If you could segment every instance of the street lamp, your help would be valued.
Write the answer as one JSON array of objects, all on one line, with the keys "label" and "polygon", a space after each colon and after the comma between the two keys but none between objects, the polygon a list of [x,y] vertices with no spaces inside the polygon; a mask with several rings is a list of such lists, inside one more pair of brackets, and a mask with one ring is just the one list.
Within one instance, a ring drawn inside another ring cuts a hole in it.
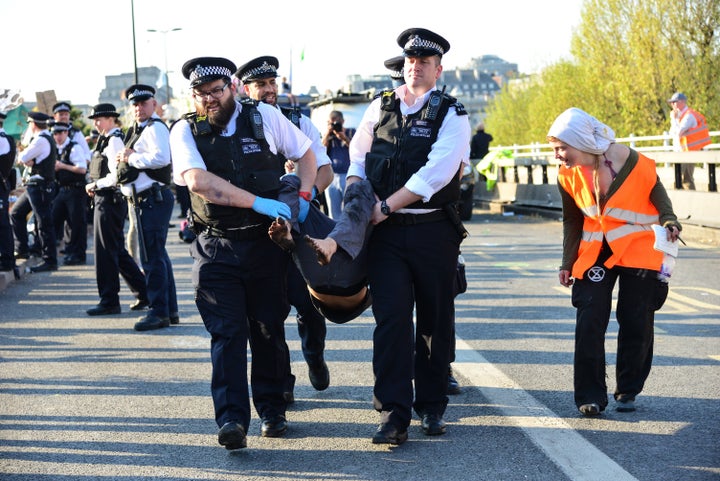
[{"label": "street lamp", "polygon": [[164,44],[165,81],[166,97],[166,104],[170,107],[170,99],[169,76],[168,72],[167,49],[167,34],[171,32],[182,30],[182,28],[177,27],[175,28],[165,30],[147,29],[148,32],[157,33],[163,34]]}]

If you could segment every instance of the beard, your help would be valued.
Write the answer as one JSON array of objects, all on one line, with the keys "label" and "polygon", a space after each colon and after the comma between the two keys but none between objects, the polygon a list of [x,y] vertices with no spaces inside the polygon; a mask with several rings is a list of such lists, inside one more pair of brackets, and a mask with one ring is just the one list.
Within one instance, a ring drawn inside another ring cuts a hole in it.
[{"label": "beard", "polygon": [[232,95],[218,101],[219,107],[217,111],[208,112],[207,106],[198,106],[197,111],[198,115],[207,115],[208,121],[215,132],[222,132],[227,126],[235,111],[235,100]]}]

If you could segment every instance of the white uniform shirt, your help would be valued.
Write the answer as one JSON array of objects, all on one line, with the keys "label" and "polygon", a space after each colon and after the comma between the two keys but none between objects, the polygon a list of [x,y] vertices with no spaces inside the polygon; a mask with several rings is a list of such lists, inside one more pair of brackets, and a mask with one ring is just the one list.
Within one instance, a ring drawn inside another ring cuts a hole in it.
[{"label": "white uniform shirt", "polygon": [[116,187],[117,181],[117,153],[124,151],[124,144],[122,140],[122,136],[118,137],[111,134],[121,129],[115,127],[106,135],[110,137],[108,144],[102,152],[108,159],[108,167],[110,172],[104,177],[96,181],[96,189]]},{"label": "white uniform shirt", "polygon": [[311,148],[315,155],[318,169],[324,165],[328,165],[331,164],[331,160],[327,154],[327,148],[322,143],[322,137],[320,132],[316,126],[314,125],[309,117],[303,115],[300,119],[300,129],[312,142]]},{"label": "white uniform shirt", "polygon": [[[469,165],[469,147],[471,132],[468,116],[458,116],[456,110],[451,107],[444,119],[439,130],[437,139],[430,150],[426,164],[410,177],[404,186],[413,193],[420,196],[425,203],[437,192],[450,182],[458,173],[461,163]],[[350,143],[349,150],[351,163],[346,177],[357,176],[365,180],[365,154],[370,151],[374,137],[373,129],[379,120],[381,112],[381,98],[373,100],[366,110]],[[394,90],[400,101],[400,110],[402,115],[408,115],[418,112],[424,105],[433,89],[417,99],[413,105],[407,105],[403,100],[407,91],[407,86],[403,85]],[[399,213],[427,213],[429,209],[398,209]]]},{"label": "white uniform shirt", "polygon": [[[312,141],[288,120],[277,108],[265,103],[258,103],[257,108],[262,117],[265,138],[271,151],[276,154],[280,151],[287,159],[296,160],[301,158],[312,145]],[[190,169],[196,168],[207,170],[206,165],[198,149],[187,120],[181,119],[174,125],[170,135],[170,145],[172,154],[174,182],[178,185],[187,185],[182,176],[183,173]],[[237,118],[242,109],[242,105],[236,101],[236,108],[226,128],[220,135],[227,137],[234,135]]]},{"label": "white uniform shirt", "polygon": [[[75,166],[87,169],[88,164],[83,150],[79,144],[75,144],[70,151],[68,160]],[[62,145],[57,145],[58,155],[58,160],[63,152],[70,142],[68,137]]]},{"label": "white uniform shirt", "polygon": [[[38,165],[51,154],[51,147],[50,142],[54,142],[46,129],[41,132],[38,132],[33,138],[28,147],[19,153],[19,161],[28,166],[33,161],[35,161],[35,165]],[[45,139],[41,139],[42,136]]]},{"label": "white uniform shirt", "polygon": [[[134,153],[130,154],[128,160],[128,164],[133,167],[140,169],[152,168],[155,169],[163,167],[171,163],[170,150],[169,131],[159,116],[153,113],[152,118],[156,120],[149,126],[143,129],[138,140],[133,147]],[[132,187],[134,184],[136,193],[140,193],[149,188],[156,181],[152,179],[144,172],[140,172],[138,178],[134,181],[126,184],[120,185],[121,190],[124,195],[130,197],[133,191]],[[148,120],[140,124],[141,128],[148,124]],[[164,185],[162,182],[157,183]]]},{"label": "white uniform shirt", "polygon": [[85,157],[86,164],[88,163],[91,157],[92,153],[84,136],[82,132],[76,129],[72,139],[77,145],[83,154],[84,159]]}]

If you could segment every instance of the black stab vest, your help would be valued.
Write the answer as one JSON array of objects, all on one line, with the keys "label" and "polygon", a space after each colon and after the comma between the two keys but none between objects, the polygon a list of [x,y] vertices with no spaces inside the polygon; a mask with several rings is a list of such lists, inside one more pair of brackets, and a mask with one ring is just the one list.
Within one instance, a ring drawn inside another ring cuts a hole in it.
[{"label": "black stab vest", "polygon": [[[277,199],[280,186],[279,178],[284,174],[284,162],[282,158],[271,151],[265,138],[257,134],[251,123],[252,116],[258,113],[253,104],[244,102],[242,110],[238,116],[234,135],[226,137],[206,128],[198,128],[198,124],[208,120],[198,118],[196,113],[184,116],[190,124],[197,147],[206,165],[208,171],[228,181],[233,185],[261,197]],[[269,218],[250,209],[214,204],[191,192],[191,204],[194,221],[222,230],[271,223]]]},{"label": "black stab vest", "polygon": [[100,136],[93,152],[90,163],[90,177],[92,181],[96,181],[104,177],[109,174],[108,160],[106,156],[102,153],[109,143],[111,136],[119,137],[122,141],[122,133],[120,130],[116,130],[109,136]]},{"label": "black stab vest", "polygon": [[16,152],[16,145],[15,141],[11,136],[4,132],[0,132],[0,137],[6,138],[8,142],[9,146],[9,150],[7,153],[0,155],[0,176],[6,180],[9,176],[10,172],[15,162]]},{"label": "black stab vest", "polygon": [[[60,170],[56,172],[56,179],[59,185],[62,186],[80,184],[85,184],[85,175],[72,172],[65,170]],[[73,148],[77,143],[71,140],[70,140],[60,155],[58,155],[58,160],[62,163],[68,165],[74,165],[70,160],[70,155]]]},{"label": "black stab vest", "polygon": [[[365,168],[367,176],[377,194],[381,199],[385,199],[402,187],[410,178],[415,173],[426,164],[432,145],[436,141],[440,127],[450,107],[454,107],[459,115],[467,115],[463,107],[452,97],[442,94],[434,114],[428,115],[433,94],[417,113],[403,117],[400,111],[400,102],[393,91],[388,91],[381,94],[381,112],[379,121],[374,128],[374,139],[370,151],[366,155],[366,163]],[[459,197],[459,169],[458,174],[453,177],[450,182],[432,196],[429,202],[417,201],[405,207],[413,209],[418,208],[430,209],[441,208],[446,204],[457,201]]]},{"label": "black stab vest", "polygon": [[[172,180],[172,164],[168,163],[167,165],[159,168],[154,168],[141,169],[129,166],[128,169],[145,172],[154,181],[161,182],[165,185],[169,185]],[[124,143],[127,148],[133,148],[135,144],[139,139],[143,130],[156,122],[158,122],[167,128],[167,125],[163,122],[156,118],[150,117],[144,127],[141,127],[136,123],[129,129],[124,138]],[[134,175],[133,179],[138,177]]]},{"label": "black stab vest", "polygon": [[35,164],[30,169],[30,175],[41,175],[46,182],[53,182],[55,179],[55,163],[57,159],[57,148],[54,140],[48,131],[44,131],[39,134],[39,136],[45,139],[50,145],[50,153],[45,159],[35,159]]}]

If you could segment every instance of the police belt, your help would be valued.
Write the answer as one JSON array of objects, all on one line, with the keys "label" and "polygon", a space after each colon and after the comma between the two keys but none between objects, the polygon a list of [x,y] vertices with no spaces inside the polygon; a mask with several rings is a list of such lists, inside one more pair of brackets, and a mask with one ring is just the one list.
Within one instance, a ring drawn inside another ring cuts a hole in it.
[{"label": "police belt", "polygon": [[247,240],[256,239],[268,235],[268,226],[265,224],[258,224],[250,226],[230,229],[220,229],[209,226],[203,226],[199,232],[211,237],[217,237],[232,240]]},{"label": "police belt", "polygon": [[[161,192],[170,188],[170,185],[164,185],[159,187],[159,189],[153,189],[153,187],[150,187],[136,194],[136,198],[138,203],[140,203],[149,198],[154,196],[156,192]],[[132,200],[132,197],[129,198]]]},{"label": "police belt", "polygon": [[448,219],[447,214],[442,210],[437,210],[428,213],[420,214],[393,213],[382,223],[386,223],[390,225],[412,225],[433,222]]},{"label": "police belt", "polygon": [[62,190],[69,190],[75,188],[84,188],[86,184],[84,183],[72,183],[68,184],[62,184],[58,187]]},{"label": "police belt", "polygon": [[115,194],[119,191],[115,188],[113,187],[110,187],[106,188],[96,189],[94,192],[95,195],[106,196],[110,196]]}]

